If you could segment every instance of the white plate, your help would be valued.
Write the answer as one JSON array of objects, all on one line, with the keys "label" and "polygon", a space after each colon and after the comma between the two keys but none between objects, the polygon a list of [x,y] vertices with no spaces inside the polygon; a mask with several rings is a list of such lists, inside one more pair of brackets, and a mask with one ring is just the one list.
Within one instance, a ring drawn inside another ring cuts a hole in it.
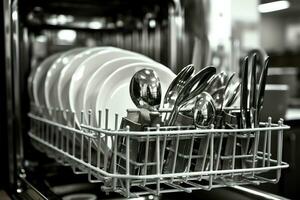
[{"label": "white plate", "polygon": [[[127,115],[126,110],[132,108],[137,108],[131,99],[129,91],[129,87],[131,79],[136,72],[142,69],[148,68],[154,70],[158,75],[160,79],[162,90],[162,97],[163,97],[167,89],[172,81],[175,77],[175,74],[168,68],[160,64],[156,63],[134,63],[122,67],[117,70],[108,77],[102,85],[98,94],[96,104],[96,110],[106,111],[104,110],[109,108],[108,121],[108,129],[115,129],[115,114],[118,113],[118,125],[120,125],[121,119]],[[105,125],[105,120],[103,116],[100,123]],[[98,122],[98,115],[97,120]]]},{"label": "white plate", "polygon": [[95,53],[99,52],[106,49],[111,48],[109,47],[94,47],[96,48],[91,48],[84,51],[74,56],[74,58],[61,70],[58,81],[57,88],[57,92],[59,105],[60,109],[65,110],[70,110],[69,99],[69,95],[66,95],[69,93],[69,89],[72,76],[79,65],[84,62],[84,60]]},{"label": "white plate", "polygon": [[38,66],[34,75],[32,79],[32,85],[33,97],[35,105],[39,108],[44,108],[45,106],[44,86],[44,83],[48,70],[56,59],[62,54],[58,53],[56,54],[54,54],[48,57]]},{"label": "white plate", "polygon": [[83,109],[83,102],[84,90],[86,87],[88,81],[98,68],[99,68],[106,62],[116,58],[128,56],[138,56],[143,57],[146,59],[148,58],[139,54],[128,51],[127,51],[120,49],[114,48],[112,49],[104,50],[95,54],[92,55],[88,58],[77,68],[72,77],[70,85],[69,93],[69,97],[70,103],[69,101],[71,111],[76,113],[75,118],[76,123],[79,127],[80,116]]},{"label": "white plate", "polygon": [[[95,110],[96,103],[96,99],[100,89],[105,79],[112,73],[119,68],[129,64],[136,63],[146,62],[147,63],[154,63],[155,61],[135,56],[136,57],[130,56],[132,57],[122,57],[111,60],[102,65],[93,75],[89,80],[85,89],[84,92],[83,106],[84,110],[88,110],[91,109],[92,111],[93,116],[97,116],[96,108]],[[96,118],[94,117],[92,119],[92,125],[96,126],[97,125]],[[87,117],[87,112],[84,119],[88,122]]]},{"label": "white plate", "polygon": [[52,65],[49,69],[46,76],[45,83],[45,87],[44,91],[45,99],[46,106],[50,113],[48,114],[51,114],[51,109],[54,108],[59,108],[58,98],[57,91],[57,86],[59,75],[64,66],[68,64],[74,56],[84,50],[86,48],[77,48],[68,51],[62,54]]}]

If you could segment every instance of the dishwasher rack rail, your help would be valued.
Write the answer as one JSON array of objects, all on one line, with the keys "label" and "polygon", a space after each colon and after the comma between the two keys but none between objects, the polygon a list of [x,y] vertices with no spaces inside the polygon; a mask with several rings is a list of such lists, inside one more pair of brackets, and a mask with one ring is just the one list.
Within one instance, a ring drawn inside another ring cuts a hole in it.
[{"label": "dishwasher rack rail", "polygon": [[[219,187],[233,186],[249,184],[272,183],[277,183],[281,175],[281,170],[290,166],[282,161],[283,139],[284,130],[290,127],[283,124],[283,120],[279,120],[278,124],[271,123],[271,118],[265,123],[260,123],[260,128],[244,129],[200,129],[190,126],[165,127],[161,126],[152,127],[145,131],[131,131],[128,126],[124,129],[109,130],[93,127],[82,123],[80,129],[75,127],[74,118],[76,114],[66,111],[55,110],[57,116],[61,118],[48,119],[32,112],[28,114],[30,121],[31,129],[28,133],[35,148],[64,165],[70,166],[75,174],[87,174],[89,182],[94,183],[103,182],[102,190],[106,192],[117,192],[127,197],[135,197],[148,194],[159,195],[163,193],[184,191],[189,192],[200,189],[209,190]],[[68,122],[59,120],[67,115]]]}]

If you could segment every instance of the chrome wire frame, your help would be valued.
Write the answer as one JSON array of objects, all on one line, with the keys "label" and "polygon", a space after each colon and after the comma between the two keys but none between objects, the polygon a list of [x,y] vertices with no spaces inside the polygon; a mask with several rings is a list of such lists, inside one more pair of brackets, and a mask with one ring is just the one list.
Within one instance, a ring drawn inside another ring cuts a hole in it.
[{"label": "chrome wire frame", "polygon": [[[72,167],[75,174],[87,174],[90,183],[103,182],[102,190],[106,192],[117,192],[127,197],[135,197],[148,194],[158,195],[164,193],[184,191],[189,193],[198,189],[210,190],[214,188],[249,184],[272,183],[277,183],[281,175],[281,170],[290,166],[282,160],[283,138],[283,131],[290,128],[281,120],[276,124],[271,123],[271,117],[267,123],[260,123],[260,128],[244,129],[198,129],[191,126],[164,127],[159,125],[155,127],[150,127],[145,131],[131,131],[129,125],[124,129],[118,129],[118,115],[115,116],[116,130],[108,130],[104,128],[90,126],[91,112],[88,112],[89,119],[87,124],[81,124],[80,129],[75,127],[74,119],[75,113],[65,111],[55,110],[55,118],[48,119],[32,112],[28,114],[31,125],[29,135],[34,146],[40,151],[44,152],[50,157],[65,165]],[[242,145],[244,140],[249,140],[249,135],[253,144],[249,150],[245,150]],[[67,116],[68,123],[62,123],[63,116]],[[105,125],[110,120],[106,117]],[[277,143],[272,144],[276,138]],[[108,109],[105,114],[107,117]]]}]

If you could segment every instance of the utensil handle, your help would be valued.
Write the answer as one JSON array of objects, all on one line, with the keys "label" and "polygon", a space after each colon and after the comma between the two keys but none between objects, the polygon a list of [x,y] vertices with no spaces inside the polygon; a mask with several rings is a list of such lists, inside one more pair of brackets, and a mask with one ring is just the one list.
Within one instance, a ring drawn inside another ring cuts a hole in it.
[{"label": "utensil handle", "polygon": [[179,111],[179,106],[176,105],[176,107],[175,105],[170,114],[170,115],[169,119],[167,123],[168,126],[172,126],[174,125],[178,115]]}]

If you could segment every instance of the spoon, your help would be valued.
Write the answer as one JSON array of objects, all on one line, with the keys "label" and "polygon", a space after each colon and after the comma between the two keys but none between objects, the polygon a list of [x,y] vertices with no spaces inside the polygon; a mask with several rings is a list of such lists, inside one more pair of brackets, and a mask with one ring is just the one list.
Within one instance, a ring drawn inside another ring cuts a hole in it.
[{"label": "spoon", "polygon": [[234,104],[237,99],[238,99],[240,92],[241,83],[238,84],[232,87],[235,87],[232,89],[227,90],[227,92],[225,94],[225,103],[224,101],[225,107],[229,107],[233,105],[233,102]]},{"label": "spoon", "polygon": [[139,108],[143,108],[152,111],[156,111],[159,107],[161,100],[161,86],[159,78],[155,71],[151,69],[143,69],[135,73],[131,80],[130,85],[130,94],[131,98],[136,106]]},{"label": "spoon", "polygon": [[223,86],[225,86],[226,83],[228,78],[227,74],[225,72],[221,72],[221,73],[216,74],[210,81],[209,85],[206,90],[209,94],[212,94],[217,90]]},{"label": "spoon", "polygon": [[195,108],[194,113],[194,124],[199,128],[206,128],[214,122],[216,113],[215,103],[213,98],[210,94],[206,92],[202,92],[202,93],[198,95],[196,100],[194,108]]},{"label": "spoon", "polygon": [[235,75],[235,73],[234,73],[228,78],[230,79],[228,79],[223,92],[221,106],[221,110],[223,110],[224,105],[225,95],[228,90],[229,86]]},{"label": "spoon", "polygon": [[185,84],[191,77],[194,72],[194,66],[192,65],[188,65],[182,69],[171,83],[167,90],[167,91],[164,98],[163,105],[164,108],[173,108],[174,105],[179,93],[184,86]]},{"label": "spoon", "polygon": [[179,111],[179,108],[186,103],[191,100],[199,94],[205,90],[208,85],[210,79],[216,72],[216,68],[212,67],[206,67],[200,71],[187,82],[183,88],[182,88],[177,97],[173,108],[170,114],[169,121],[168,119],[167,125],[170,126],[174,125],[176,119]]}]

